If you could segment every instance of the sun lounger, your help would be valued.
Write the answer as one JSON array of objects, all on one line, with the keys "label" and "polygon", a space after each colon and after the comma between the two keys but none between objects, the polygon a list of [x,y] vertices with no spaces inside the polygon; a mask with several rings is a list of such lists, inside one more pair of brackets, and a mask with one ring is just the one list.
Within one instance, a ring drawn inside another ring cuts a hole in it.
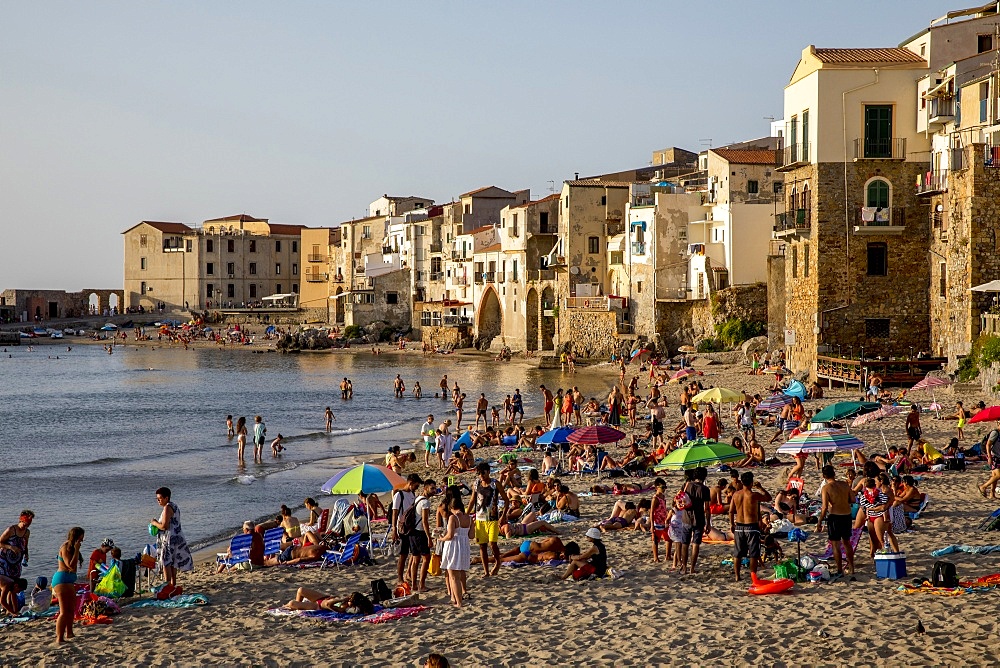
[{"label": "sun lounger", "polygon": [[321,569],[331,564],[338,566],[351,565],[361,560],[367,554],[367,550],[361,543],[362,534],[356,533],[349,537],[343,547],[339,550],[328,550],[322,557]]},{"label": "sun lounger", "polygon": [[281,551],[281,545],[284,534],[284,530],[281,526],[266,530],[263,537],[264,543],[264,550],[263,557],[278,555]]},{"label": "sun lounger", "polygon": [[224,566],[227,571],[242,563],[250,564],[250,552],[253,536],[252,534],[243,533],[235,536],[231,541],[228,553],[218,553],[217,558],[217,565]]}]

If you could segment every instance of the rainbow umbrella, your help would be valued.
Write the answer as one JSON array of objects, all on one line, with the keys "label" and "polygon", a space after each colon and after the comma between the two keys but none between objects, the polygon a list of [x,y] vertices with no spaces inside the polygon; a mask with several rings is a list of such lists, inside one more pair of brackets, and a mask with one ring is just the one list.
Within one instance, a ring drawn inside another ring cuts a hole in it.
[{"label": "rainbow umbrella", "polygon": [[731,463],[744,459],[746,454],[729,444],[703,439],[697,439],[668,453],[654,468],[654,470],[686,470],[708,465],[723,463]]},{"label": "rainbow umbrella", "polygon": [[756,412],[760,412],[767,413],[780,411],[785,405],[793,404],[793,397],[779,393],[770,396],[761,401],[756,408]]},{"label": "rainbow umbrella", "polygon": [[333,495],[351,495],[389,492],[398,487],[404,485],[406,481],[401,477],[386,467],[370,464],[362,464],[343,469],[322,485],[321,491]]},{"label": "rainbow umbrella", "polygon": [[794,455],[802,453],[812,454],[817,453],[825,453],[857,450],[864,447],[865,443],[855,436],[843,430],[822,428],[803,432],[791,438],[777,449],[777,453]]},{"label": "rainbow umbrella", "polygon": [[626,434],[618,429],[605,425],[595,425],[580,428],[575,430],[566,436],[567,442],[586,444],[603,444],[616,443],[625,438]]}]

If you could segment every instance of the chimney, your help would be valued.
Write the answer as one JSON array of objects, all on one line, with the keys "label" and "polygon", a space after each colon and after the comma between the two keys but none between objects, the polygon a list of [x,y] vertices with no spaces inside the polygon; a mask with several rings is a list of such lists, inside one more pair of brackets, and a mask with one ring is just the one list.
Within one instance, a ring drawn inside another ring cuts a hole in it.
[{"label": "chimney", "polygon": [[575,174],[574,180],[579,180],[579,172],[575,172],[574,174]]}]

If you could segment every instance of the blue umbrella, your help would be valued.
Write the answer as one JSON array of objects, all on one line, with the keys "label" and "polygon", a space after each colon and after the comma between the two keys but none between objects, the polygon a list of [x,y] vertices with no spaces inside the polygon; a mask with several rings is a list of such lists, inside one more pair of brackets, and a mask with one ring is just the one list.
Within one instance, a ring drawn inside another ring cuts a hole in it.
[{"label": "blue umbrella", "polygon": [[789,384],[788,388],[784,390],[784,395],[792,397],[797,397],[801,400],[806,399],[807,391],[804,385],[799,380],[792,380]]},{"label": "blue umbrella", "polygon": [[542,445],[549,444],[561,444],[569,442],[568,435],[574,431],[574,427],[563,426],[548,431],[544,433],[536,439],[536,444]]}]

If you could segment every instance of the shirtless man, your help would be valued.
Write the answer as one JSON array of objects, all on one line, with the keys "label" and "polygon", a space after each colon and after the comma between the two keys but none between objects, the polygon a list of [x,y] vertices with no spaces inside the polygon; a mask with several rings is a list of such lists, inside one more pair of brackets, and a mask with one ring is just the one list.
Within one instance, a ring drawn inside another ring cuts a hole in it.
[{"label": "shirtless man", "polygon": [[734,565],[736,582],[740,581],[740,575],[743,557],[749,557],[751,576],[755,577],[761,553],[760,516],[759,503],[770,502],[773,497],[754,480],[753,472],[746,471],[740,477],[742,488],[734,493],[730,502],[729,516],[731,529],[735,535],[734,545],[735,551]]},{"label": "shirtless man", "polygon": [[394,381],[394,394],[396,398],[403,398],[403,393],[405,390],[405,384],[398,373]]},{"label": "shirtless man", "polygon": [[[456,410],[456,430],[460,430],[463,414],[463,406],[466,395],[463,393],[455,398],[454,403]],[[458,387],[456,383],[456,388]]]},{"label": "shirtless man", "polygon": [[345,376],[340,384],[341,400],[348,400],[348,380]]},{"label": "shirtless man", "polygon": [[489,425],[487,417],[487,412],[489,408],[489,403],[484,394],[482,392],[476,404],[476,413],[475,428],[478,429],[480,419],[482,419],[484,429]]},{"label": "shirtless man", "polygon": [[445,374],[442,378],[439,385],[441,392],[441,399],[446,399],[448,395],[448,384],[447,375]]},{"label": "shirtless man", "polygon": [[682,388],[679,396],[680,406],[680,412],[683,417],[685,415],[689,407],[690,397],[687,386]]},{"label": "shirtless man", "polygon": [[909,439],[907,451],[911,453],[914,444],[918,442],[922,433],[920,424],[918,407],[914,404],[907,415],[905,425],[906,433]]},{"label": "shirtless man", "polygon": [[264,566],[291,565],[319,560],[323,555],[327,548],[320,544],[316,544],[303,547],[290,546],[286,548],[279,554],[265,558]]},{"label": "shirtless man", "polygon": [[551,391],[547,389],[543,383],[539,388],[543,397],[545,422],[548,426],[552,421],[552,412],[554,404],[553,401],[553,395]]},{"label": "shirtless man", "polygon": [[[579,426],[583,424],[581,413],[581,410],[584,403],[584,396],[577,386],[574,386],[572,390],[574,404],[573,408],[575,420],[575,424]],[[572,354],[571,359],[572,361]]]},{"label": "shirtless man", "polygon": [[841,544],[847,560],[847,569],[852,581],[854,580],[854,552],[851,542],[852,530],[851,505],[855,495],[848,483],[836,479],[836,471],[832,465],[825,465],[821,471],[825,482],[821,489],[822,507],[817,520],[817,531],[821,530],[825,518],[827,522],[827,533],[833,549],[838,577],[844,574],[842,561]]}]

